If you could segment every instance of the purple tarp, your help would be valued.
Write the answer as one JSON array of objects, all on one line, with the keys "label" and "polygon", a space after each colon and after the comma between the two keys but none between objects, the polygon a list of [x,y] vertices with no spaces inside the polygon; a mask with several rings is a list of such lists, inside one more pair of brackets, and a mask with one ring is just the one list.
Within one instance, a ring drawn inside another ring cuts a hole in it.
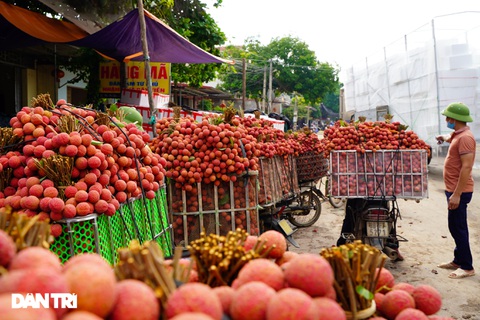
[{"label": "purple tarp", "polygon": [[[69,43],[76,46],[93,48],[102,54],[117,61],[132,60],[144,60],[139,20],[139,14],[136,8],[122,18],[114,22],[93,34],[81,39]],[[187,40],[163,22],[145,10],[145,17],[148,46],[150,61],[155,62],[180,63],[233,63],[231,61],[220,58],[205,51]]]}]

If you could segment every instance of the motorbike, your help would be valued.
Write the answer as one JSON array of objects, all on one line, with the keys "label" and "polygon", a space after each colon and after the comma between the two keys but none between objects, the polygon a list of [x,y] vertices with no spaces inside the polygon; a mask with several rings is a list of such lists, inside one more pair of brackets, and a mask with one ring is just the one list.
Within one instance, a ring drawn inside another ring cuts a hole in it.
[{"label": "motorbike", "polygon": [[299,193],[286,198],[281,201],[261,209],[259,213],[261,229],[261,234],[267,230],[275,230],[283,234],[289,243],[298,248],[300,247],[293,237],[293,234],[301,227],[305,227],[313,225],[319,218],[321,211],[321,200],[315,192],[313,188],[307,187],[301,187]]},{"label": "motorbike", "polygon": [[397,220],[401,218],[400,212],[395,197],[384,197],[382,198],[348,198],[345,205],[345,217],[343,223],[340,237],[337,242],[337,246],[358,240],[377,248],[386,254],[392,261],[401,261],[403,258],[399,251],[399,243],[408,240],[402,237],[397,234]]}]

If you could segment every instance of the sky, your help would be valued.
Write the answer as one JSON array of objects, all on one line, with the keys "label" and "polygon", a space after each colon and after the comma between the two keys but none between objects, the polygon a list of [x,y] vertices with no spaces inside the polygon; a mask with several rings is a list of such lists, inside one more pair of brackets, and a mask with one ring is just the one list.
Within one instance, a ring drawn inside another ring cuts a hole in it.
[{"label": "sky", "polygon": [[333,0],[327,1],[315,0],[224,0],[220,9],[212,6],[213,0],[203,0],[208,5],[207,10],[227,37],[227,44],[241,45],[247,37],[254,37],[265,45],[275,38],[290,36],[298,38],[309,46],[310,50],[314,51],[319,61],[337,65],[343,70],[373,54],[383,51],[384,47],[401,39],[406,35],[423,26],[431,24],[432,19],[440,16],[467,11],[480,11],[480,2],[476,0],[404,0],[400,1],[380,0]]}]

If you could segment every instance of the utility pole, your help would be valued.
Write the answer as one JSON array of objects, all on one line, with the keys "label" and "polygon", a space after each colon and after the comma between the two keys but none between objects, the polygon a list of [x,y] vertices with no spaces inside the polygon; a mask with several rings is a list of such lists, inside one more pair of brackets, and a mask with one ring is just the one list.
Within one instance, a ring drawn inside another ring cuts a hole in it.
[{"label": "utility pole", "polygon": [[263,84],[262,101],[262,111],[266,112],[266,104],[265,106],[266,98],[266,80],[267,76],[266,69],[266,64],[264,67],[264,75]]},{"label": "utility pole", "polygon": [[305,107],[307,108],[307,117],[306,124],[307,128],[310,128],[309,121],[310,123],[310,110],[313,108],[309,106]]},{"label": "utility pole", "polygon": [[297,129],[298,112],[297,99],[296,92],[294,92],[294,100],[295,98],[294,109],[293,119],[294,125],[293,123],[294,131],[298,130]]},{"label": "utility pole", "polygon": [[272,60],[270,60],[269,80],[269,91],[268,106],[268,110],[267,114],[270,114],[268,113],[272,112],[272,93],[272,77],[273,73],[272,68]]},{"label": "utility pole", "polygon": [[246,59],[244,58],[242,59],[243,65],[242,84],[242,108],[241,113],[243,116],[243,114],[245,110],[246,91]]}]

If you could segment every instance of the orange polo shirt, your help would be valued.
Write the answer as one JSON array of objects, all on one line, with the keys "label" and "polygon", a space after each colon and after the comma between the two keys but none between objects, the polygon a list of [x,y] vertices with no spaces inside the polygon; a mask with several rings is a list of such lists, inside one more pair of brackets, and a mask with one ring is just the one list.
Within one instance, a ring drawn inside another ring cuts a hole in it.
[{"label": "orange polo shirt", "polygon": [[[472,152],[475,158],[476,146],[476,141],[469,127],[467,126],[454,132],[452,136],[446,159],[445,159],[443,175],[446,191],[450,192],[454,192],[457,185],[460,174],[461,166],[461,156]],[[471,174],[463,192],[473,192],[474,182],[472,175]]]}]

